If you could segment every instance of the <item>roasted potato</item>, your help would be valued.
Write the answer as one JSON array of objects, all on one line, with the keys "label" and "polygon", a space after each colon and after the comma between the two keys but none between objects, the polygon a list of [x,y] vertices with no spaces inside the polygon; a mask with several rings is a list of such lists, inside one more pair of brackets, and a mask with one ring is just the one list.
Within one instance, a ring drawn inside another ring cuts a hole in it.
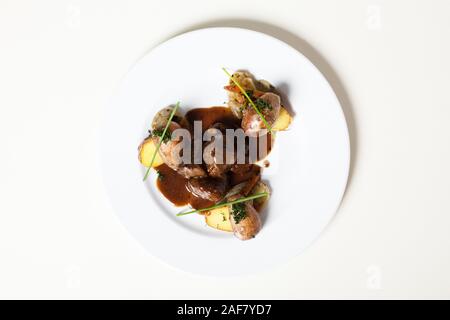
[{"label": "roasted potato", "polygon": [[231,232],[233,231],[230,220],[230,211],[228,206],[223,206],[225,207],[221,207],[208,211],[205,215],[205,220],[207,224],[208,225],[213,228],[224,231]]},{"label": "roasted potato", "polygon": [[252,190],[251,195],[255,195],[256,194],[265,192],[268,193],[268,196],[260,197],[262,198],[257,198],[253,200],[253,205],[255,209],[259,212],[261,212],[261,211],[267,203],[269,199],[270,195],[270,189],[267,184],[261,181],[259,181]]},{"label": "roasted potato", "polygon": [[272,127],[272,130],[277,131],[281,131],[286,130],[289,126],[292,120],[292,118],[285,108],[281,106],[278,118],[275,121]]},{"label": "roasted potato", "polygon": [[[156,149],[156,145],[155,141],[151,136],[143,141],[139,147],[139,151],[138,156],[139,160],[144,167],[149,167],[154,153],[155,153]],[[152,167],[157,167],[164,163],[162,158],[161,157],[157,151]]]}]

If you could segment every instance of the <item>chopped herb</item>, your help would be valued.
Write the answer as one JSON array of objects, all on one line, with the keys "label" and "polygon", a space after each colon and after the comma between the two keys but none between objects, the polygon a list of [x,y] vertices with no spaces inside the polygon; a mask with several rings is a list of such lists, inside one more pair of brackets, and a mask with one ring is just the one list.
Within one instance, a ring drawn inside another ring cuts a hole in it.
[{"label": "chopped herb", "polygon": [[158,180],[162,181],[164,178],[165,177],[163,173],[160,172],[162,171],[157,171],[157,176]]},{"label": "chopped herb", "polygon": [[227,220],[224,212],[220,212],[220,213],[223,217],[223,222]]},{"label": "chopped herb", "polygon": [[269,109],[270,110],[272,109],[272,105],[268,102],[265,100],[259,98],[255,98],[253,90],[247,90],[245,91],[249,99],[254,102],[254,103],[260,112],[261,111],[265,109]]},{"label": "chopped herb", "polygon": [[246,216],[245,204],[241,202],[242,203],[237,203],[232,205],[232,214],[236,224],[240,224],[238,223],[243,220]]},{"label": "chopped herb", "polygon": [[168,130],[164,132],[164,130],[156,129],[152,131],[152,135],[157,136],[161,138],[162,142],[166,143],[166,142],[170,141],[171,137],[171,135],[169,131]]},{"label": "chopped herb", "polygon": [[258,108],[261,111],[265,109],[273,110],[272,109],[272,105],[268,102],[265,100],[259,98],[255,100],[255,104]]}]

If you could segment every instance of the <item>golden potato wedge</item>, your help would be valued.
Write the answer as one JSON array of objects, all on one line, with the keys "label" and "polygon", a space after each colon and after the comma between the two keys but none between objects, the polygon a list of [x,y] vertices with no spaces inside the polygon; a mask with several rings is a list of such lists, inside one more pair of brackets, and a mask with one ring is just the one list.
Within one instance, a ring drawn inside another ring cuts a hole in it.
[{"label": "golden potato wedge", "polygon": [[292,120],[292,118],[285,108],[283,107],[280,108],[280,113],[278,117],[274,123],[272,127],[272,130],[277,131],[281,131],[286,130],[289,126]]},{"label": "golden potato wedge", "polygon": [[[146,167],[149,167],[154,153],[155,153],[156,149],[156,144],[154,140],[150,137],[143,141],[139,147],[139,154],[138,156],[140,163]],[[159,154],[160,153],[157,153],[152,166],[154,168],[164,163],[162,159]]]},{"label": "golden potato wedge", "polygon": [[205,220],[207,224],[208,225],[213,228],[224,231],[231,232],[233,231],[230,220],[230,212],[228,206],[223,206],[225,207],[221,207],[211,210],[205,214]]}]

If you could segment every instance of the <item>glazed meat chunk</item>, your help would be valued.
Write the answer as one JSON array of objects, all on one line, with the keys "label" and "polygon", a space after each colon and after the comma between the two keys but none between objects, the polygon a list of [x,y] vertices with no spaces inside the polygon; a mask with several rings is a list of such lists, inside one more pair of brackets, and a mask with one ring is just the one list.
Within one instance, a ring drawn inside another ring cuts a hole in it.
[{"label": "glazed meat chunk", "polygon": [[[269,92],[262,95],[262,96],[255,100],[255,103],[269,125],[272,126],[275,121],[278,117],[280,112],[281,105],[281,101],[279,96],[274,93]],[[265,128],[267,129],[265,123],[256,111],[253,106],[250,105],[245,108],[243,112],[243,116],[241,125],[243,129],[246,134],[256,134],[260,131]]]}]

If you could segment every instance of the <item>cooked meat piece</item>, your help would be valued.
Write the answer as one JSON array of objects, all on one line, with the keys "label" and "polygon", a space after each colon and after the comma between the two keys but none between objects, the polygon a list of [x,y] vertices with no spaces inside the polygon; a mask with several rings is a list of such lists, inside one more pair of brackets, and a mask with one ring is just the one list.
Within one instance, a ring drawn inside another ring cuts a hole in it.
[{"label": "cooked meat piece", "polygon": [[187,184],[187,189],[194,195],[203,199],[209,200],[215,202],[222,200],[226,193],[228,186],[227,179],[220,179],[209,177],[204,178],[190,178]]},{"label": "cooked meat piece", "polygon": [[[183,142],[181,137],[176,137],[178,138],[170,139],[162,143],[158,151],[165,164],[178,173],[187,178],[196,177],[203,177],[207,175],[206,171],[199,165],[193,164],[184,164],[182,160],[181,154],[178,153],[181,151],[179,144]],[[181,127],[178,123],[172,122],[168,130],[171,132]],[[159,142],[160,136],[153,136],[154,140]]]},{"label": "cooked meat piece", "polygon": [[[227,158],[232,158],[234,164],[236,156],[234,150],[229,150],[230,154],[227,154],[226,143],[226,131],[227,127],[221,123],[217,123],[210,127],[219,130],[223,135],[223,141],[222,156],[218,157],[216,154],[216,149],[211,146],[215,143],[213,138],[213,140],[205,145],[204,150],[210,154],[205,153],[204,157],[211,160],[206,162],[206,166],[207,170],[209,176],[219,178],[223,178],[224,174],[231,168],[232,164],[226,164]],[[209,145],[211,148],[208,148]]]},{"label": "cooked meat piece", "polygon": [[[262,224],[259,214],[253,206],[253,201],[252,200],[241,203],[239,203],[229,206],[231,211],[230,218],[231,225],[235,236],[242,240],[247,240],[255,237],[256,234],[260,231]],[[256,183],[253,180],[260,177],[259,174],[253,177],[249,180],[240,183],[232,188],[227,194],[226,201],[233,201],[248,195],[252,190]]]},{"label": "cooked meat piece", "polygon": [[252,191],[256,184],[260,181],[261,177],[260,174],[258,174],[253,176],[245,182],[245,186],[243,188],[241,192],[244,196],[246,196]]},{"label": "cooked meat piece", "polygon": [[244,202],[236,205],[232,205],[231,208],[230,220],[234,235],[238,238],[242,240],[248,240],[254,238],[261,228],[262,224],[259,213],[255,209],[250,202]]},{"label": "cooked meat piece", "polygon": [[[158,151],[165,164],[166,164],[172,169],[176,171],[177,171],[179,167],[182,163],[182,159],[176,155],[175,156],[177,146],[178,146],[179,141],[171,140],[166,142],[162,142]],[[154,136],[155,142],[158,143],[160,138],[161,137]]]},{"label": "cooked meat piece", "polygon": [[196,177],[198,178],[207,176],[207,174],[201,165],[191,164],[185,164],[187,165],[182,165],[178,167],[177,171],[178,173],[186,178],[192,178]]},{"label": "cooked meat piece", "polygon": [[233,201],[243,197],[245,197],[249,195],[260,181],[261,177],[260,175],[255,175],[249,179],[238,184],[233,186],[229,191],[228,190],[227,197],[228,201]]},{"label": "cooked meat piece", "polygon": [[[269,125],[272,126],[275,121],[278,117],[280,112],[281,105],[281,101],[279,96],[273,93],[269,92],[264,94],[259,98],[255,102],[260,111]],[[256,134],[262,129],[266,127],[264,122],[253,107],[250,105],[245,108],[243,112],[243,116],[241,125],[243,129],[246,134]]]},{"label": "cooked meat piece", "polygon": [[224,175],[229,169],[231,165],[223,164],[217,164],[213,163],[213,164],[206,165],[208,174],[209,176],[219,178],[223,177]]},{"label": "cooked meat piece", "polygon": [[[261,167],[257,165],[253,164],[236,164],[231,167],[230,172],[231,170],[230,179],[230,184],[234,186],[238,184],[252,179],[256,176],[257,177],[260,177],[261,173]],[[259,181],[259,178],[258,178],[256,182]]]}]

